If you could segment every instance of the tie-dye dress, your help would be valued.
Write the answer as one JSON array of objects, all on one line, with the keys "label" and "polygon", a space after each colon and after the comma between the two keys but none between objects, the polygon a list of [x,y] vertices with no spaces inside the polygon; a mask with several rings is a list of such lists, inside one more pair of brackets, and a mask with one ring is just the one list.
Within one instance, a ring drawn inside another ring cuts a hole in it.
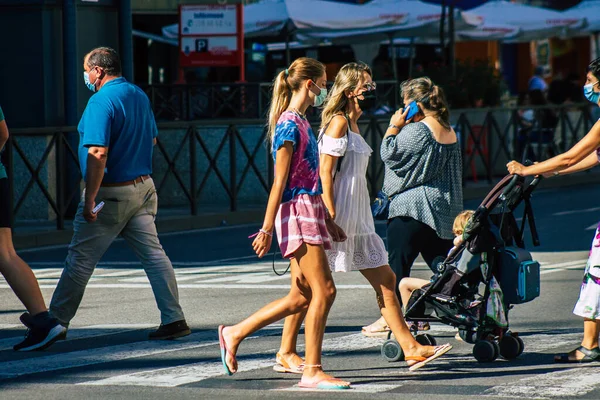
[{"label": "tie-dye dress", "polygon": [[325,224],[326,213],[324,204],[321,197],[322,190],[319,175],[319,162],[317,141],[310,125],[307,120],[296,113],[291,111],[286,111],[280,117],[276,127],[272,145],[272,155],[276,164],[276,152],[287,142],[293,143],[293,153],[288,177],[275,223],[276,232],[282,255],[286,258],[292,258],[294,253],[304,244],[321,245],[326,249],[331,249],[331,244]]}]

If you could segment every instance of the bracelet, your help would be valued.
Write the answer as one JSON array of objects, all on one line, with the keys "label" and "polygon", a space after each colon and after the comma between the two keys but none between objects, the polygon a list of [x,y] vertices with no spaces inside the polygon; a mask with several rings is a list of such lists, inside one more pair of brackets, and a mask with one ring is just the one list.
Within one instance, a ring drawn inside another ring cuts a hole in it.
[{"label": "bracelet", "polygon": [[401,128],[391,123],[388,125],[388,129],[391,128],[397,129],[399,132],[401,129]]},{"label": "bracelet", "polygon": [[271,237],[272,237],[272,233],[261,228],[258,232],[249,236],[248,238],[252,238],[257,236],[262,233],[263,234],[267,235]]},{"label": "bracelet", "polygon": [[559,171],[555,171],[554,173],[553,171],[553,176],[558,176],[559,175]]}]

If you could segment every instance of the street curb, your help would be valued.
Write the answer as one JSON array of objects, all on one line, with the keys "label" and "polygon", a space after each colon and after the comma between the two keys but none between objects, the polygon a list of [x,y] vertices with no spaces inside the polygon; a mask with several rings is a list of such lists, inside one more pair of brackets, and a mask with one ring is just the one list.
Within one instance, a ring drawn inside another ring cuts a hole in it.
[{"label": "street curb", "polygon": [[[156,222],[158,233],[164,233],[191,230],[213,228],[228,225],[259,224],[264,216],[264,209],[258,210],[243,210],[235,212],[217,213],[194,216],[181,216],[158,218]],[[14,235],[13,240],[16,249],[21,249],[57,245],[65,245],[69,243],[73,233],[71,228],[60,231],[56,230],[28,233],[18,233]],[[568,187],[586,184],[593,184],[600,183],[600,173],[586,172],[586,173],[563,176],[543,180],[540,184],[539,189],[555,189],[561,187]],[[483,199],[495,184],[483,183],[479,184],[468,184],[463,190],[464,201],[479,199]]]}]

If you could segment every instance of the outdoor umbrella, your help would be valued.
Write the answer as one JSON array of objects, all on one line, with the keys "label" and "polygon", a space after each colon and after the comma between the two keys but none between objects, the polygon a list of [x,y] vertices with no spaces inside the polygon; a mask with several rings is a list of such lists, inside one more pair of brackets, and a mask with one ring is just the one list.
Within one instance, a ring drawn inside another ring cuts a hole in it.
[{"label": "outdoor umbrella", "polygon": [[525,42],[535,40],[548,38],[554,36],[565,36],[571,31],[581,29],[587,25],[587,19],[580,17],[572,17],[560,12],[540,7],[536,7],[523,4],[509,2],[504,0],[493,0],[487,2],[480,6],[469,11],[483,17],[484,21],[482,27],[505,26],[513,26],[519,28],[519,33],[509,40],[516,42]]}]

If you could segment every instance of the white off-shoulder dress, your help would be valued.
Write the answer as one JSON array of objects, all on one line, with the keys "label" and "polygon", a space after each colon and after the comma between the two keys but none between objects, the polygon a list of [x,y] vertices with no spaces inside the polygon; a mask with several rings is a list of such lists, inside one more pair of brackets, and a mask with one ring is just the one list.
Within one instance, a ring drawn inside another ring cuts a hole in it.
[{"label": "white off-shoulder dress", "polygon": [[369,160],[372,150],[361,135],[348,130],[348,134],[341,138],[335,138],[322,134],[319,144],[319,153],[338,157],[345,156],[341,161],[341,167],[339,172],[332,172],[335,176],[334,187],[334,196],[336,215],[335,222],[343,229],[347,236],[347,240],[343,242],[332,242],[332,248],[326,251],[331,270],[335,272],[345,272],[375,268],[388,264],[388,255],[383,241],[375,230],[374,220],[371,213],[370,202],[366,176]]}]

